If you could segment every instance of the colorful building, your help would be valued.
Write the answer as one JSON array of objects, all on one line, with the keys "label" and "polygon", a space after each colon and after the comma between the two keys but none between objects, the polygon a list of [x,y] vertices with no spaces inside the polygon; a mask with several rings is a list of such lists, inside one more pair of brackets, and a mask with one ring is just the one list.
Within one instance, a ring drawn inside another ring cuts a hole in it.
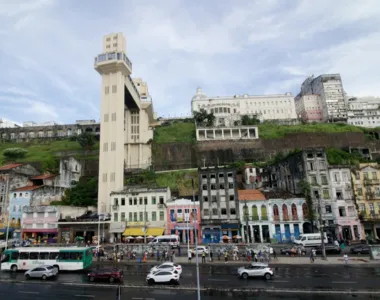
[{"label": "colorful building", "polygon": [[202,236],[200,222],[201,224],[201,217],[199,201],[195,203],[188,199],[178,199],[167,203],[167,227],[166,234],[175,234],[179,236],[181,243],[185,243],[190,242],[190,244],[195,244],[194,235],[194,215],[196,216],[195,225],[196,230],[198,234],[198,243],[202,243]]},{"label": "colorful building", "polygon": [[380,238],[380,169],[378,163],[366,163],[358,165],[360,166],[356,171],[352,173],[352,181],[353,183],[357,206],[359,211],[359,218],[362,222],[361,239],[365,239],[372,240]]}]

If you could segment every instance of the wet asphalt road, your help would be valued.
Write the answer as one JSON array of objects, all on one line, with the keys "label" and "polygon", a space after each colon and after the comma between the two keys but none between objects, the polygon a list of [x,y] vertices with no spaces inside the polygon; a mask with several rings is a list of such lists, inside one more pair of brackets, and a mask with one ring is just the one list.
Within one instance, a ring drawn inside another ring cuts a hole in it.
[{"label": "wet asphalt road", "polygon": [[[206,288],[247,288],[266,289],[270,288],[279,289],[299,289],[322,290],[375,290],[380,291],[380,267],[354,267],[341,265],[339,266],[304,265],[290,266],[282,266],[274,267],[275,275],[272,280],[266,281],[260,278],[254,279],[244,280],[237,277],[237,266],[222,265],[204,266],[200,265],[200,277],[201,287]],[[130,265],[124,267],[124,285],[146,285],[145,280],[146,276],[149,271],[151,266],[147,265]],[[195,266],[184,265],[180,281],[180,285],[184,287],[196,287],[196,271]],[[61,272],[54,283],[88,283],[86,273],[67,273]],[[0,281],[25,281],[23,272],[12,273],[12,272],[0,271]],[[98,283],[90,283],[95,286]]]},{"label": "wet asphalt road", "polygon": [[[86,299],[97,300],[102,300],[106,299],[111,300],[116,299],[116,286],[112,287],[83,287],[55,285],[40,285],[27,283],[23,284],[11,283],[0,283],[0,299],[25,300],[47,299],[64,300],[82,300]],[[345,294],[346,295],[338,294],[311,294],[255,293],[246,293],[248,294],[236,293],[215,292],[201,291],[201,300],[215,300],[219,299],[238,300],[242,299],[247,300],[259,299],[266,300],[273,300],[277,299],[286,300],[340,300],[355,299],[359,300],[370,299],[380,299],[380,296]],[[146,290],[126,288],[122,288],[121,300],[173,300],[177,299],[186,300],[192,300],[197,299],[197,295],[195,291],[151,289]]]}]

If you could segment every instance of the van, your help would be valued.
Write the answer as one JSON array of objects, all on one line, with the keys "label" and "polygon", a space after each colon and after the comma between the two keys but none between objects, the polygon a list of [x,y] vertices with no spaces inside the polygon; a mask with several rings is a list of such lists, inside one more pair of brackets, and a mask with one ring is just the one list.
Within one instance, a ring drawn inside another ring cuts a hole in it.
[{"label": "van", "polygon": [[[294,239],[294,244],[299,245],[301,245],[305,247],[316,246],[318,246],[322,244],[321,234],[319,233],[314,233],[310,234],[300,234],[299,238],[295,240]],[[324,234],[324,243],[327,244],[328,242],[328,240],[326,234]]]},{"label": "van", "polygon": [[151,240],[148,244],[152,246],[159,245],[168,245],[172,247],[170,248],[178,248],[180,244],[179,240],[179,236],[175,235],[161,235],[163,236],[159,236],[155,237],[152,241]]}]

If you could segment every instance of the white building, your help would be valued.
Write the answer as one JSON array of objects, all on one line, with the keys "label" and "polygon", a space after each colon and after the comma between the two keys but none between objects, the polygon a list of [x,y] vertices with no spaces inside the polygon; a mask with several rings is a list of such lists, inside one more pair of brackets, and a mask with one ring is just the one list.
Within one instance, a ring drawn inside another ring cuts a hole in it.
[{"label": "white building", "polygon": [[309,95],[305,95],[298,97],[295,98],[295,105],[297,116],[301,119],[306,122],[321,122],[323,113],[322,109],[323,105],[322,102],[320,95],[311,95],[307,94]]},{"label": "white building", "polygon": [[[114,234],[114,238],[121,239],[121,235],[127,236],[138,237],[156,236],[161,235],[165,232],[167,220],[166,207],[166,203],[171,199],[171,192],[169,188],[127,188],[117,192],[112,192],[110,196],[111,210],[111,220],[114,224],[119,222],[120,226],[115,226],[110,228],[111,237],[111,241],[113,241],[112,233]],[[104,211],[104,207],[102,207],[102,211]]]},{"label": "white building", "polygon": [[380,97],[364,97],[360,98],[354,97],[350,97],[347,102],[348,112],[347,111],[348,117],[347,123],[349,124],[361,126],[366,127],[376,127],[380,126]]},{"label": "white building", "polygon": [[291,93],[272,95],[254,96],[246,94],[245,95],[223,96],[209,97],[204,94],[201,88],[198,88],[195,95],[192,99],[192,113],[204,109],[209,113],[213,113],[215,117],[215,126],[234,126],[236,121],[240,121],[242,116],[247,115],[258,118],[260,121],[271,120],[288,120],[297,118],[295,108],[293,97]]},{"label": "white building", "polygon": [[336,238],[340,239],[359,240],[360,237],[361,227],[356,208],[354,199],[354,195],[351,183],[351,172],[350,168],[346,167],[333,166],[329,168],[329,174],[331,182],[331,197],[333,200],[332,205],[329,204],[322,208],[323,213],[323,217],[329,214],[335,216],[336,228]]},{"label": "white building", "polygon": [[[242,236],[244,241],[252,243],[263,242],[270,242],[271,238],[280,242],[290,242],[304,232],[304,227],[307,216],[307,210],[304,198],[298,198],[293,196],[288,193],[280,192],[261,192],[258,190],[238,190],[239,200],[239,206],[242,228]],[[247,222],[248,224],[248,239],[247,236]]]},{"label": "white building", "polygon": [[322,103],[322,120],[325,122],[347,121],[347,110],[345,104],[344,96],[344,92],[342,82],[340,74],[325,74],[317,77],[311,76],[304,81],[301,86],[301,91],[298,97],[302,97],[304,95],[308,95],[313,94],[320,95]]},{"label": "white building", "polygon": [[7,120],[3,118],[0,118],[0,128],[17,128],[21,126],[16,123],[8,120]]},{"label": "white building", "polygon": [[153,129],[149,126],[153,121],[153,107],[151,101],[142,101],[142,97],[147,95],[148,91],[145,83],[139,79],[134,82],[130,76],[132,72],[132,64],[126,54],[126,42],[122,33],[104,35],[103,42],[103,51],[95,58],[94,67],[102,76],[101,99],[101,124],[99,160],[99,174],[98,203],[106,203],[106,208],[108,213],[111,192],[123,190],[125,169],[137,169],[146,168],[151,165],[151,141],[153,137]]}]

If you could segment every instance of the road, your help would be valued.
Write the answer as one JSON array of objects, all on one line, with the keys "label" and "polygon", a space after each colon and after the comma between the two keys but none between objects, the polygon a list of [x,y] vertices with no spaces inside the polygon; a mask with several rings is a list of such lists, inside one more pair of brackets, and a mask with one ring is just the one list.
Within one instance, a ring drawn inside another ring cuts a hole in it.
[{"label": "road", "polygon": [[[227,288],[272,289],[294,289],[317,290],[367,290],[380,291],[380,268],[372,267],[353,267],[341,265],[337,266],[309,265],[280,266],[274,267],[275,275],[273,279],[268,281],[261,279],[254,279],[244,280],[237,277],[236,273],[237,267],[233,267],[229,265],[200,265],[200,280],[202,288]],[[124,267],[124,285],[142,286],[146,286],[145,279],[150,267],[147,265],[130,265]],[[66,283],[88,283],[86,273],[67,273],[61,272],[53,284]],[[186,265],[183,269],[180,282],[180,287],[196,287],[196,271],[194,265],[190,266]],[[22,272],[15,273],[3,271],[0,274],[0,282],[21,282],[25,281],[24,277]],[[98,283],[91,283],[95,286]]]},{"label": "road", "polygon": [[[33,284],[29,283],[20,284],[16,283],[0,283],[0,299],[25,300],[45,299],[66,300],[84,300],[88,299],[93,300],[102,300],[106,299],[111,300],[116,299],[116,286],[110,287],[91,286],[91,287],[76,286],[54,285]],[[380,299],[380,295],[340,294],[320,294],[316,293],[312,294],[304,293],[266,293],[256,292],[244,293],[238,292],[234,293],[201,291],[201,300],[233,299],[236,300],[251,300],[255,299],[268,300],[282,299],[283,300],[310,300],[314,299],[323,300],[341,300],[353,297],[358,300],[371,299]],[[197,299],[196,291],[153,289],[144,289],[122,288],[121,300],[173,300],[177,299],[186,300],[192,300]]]}]

